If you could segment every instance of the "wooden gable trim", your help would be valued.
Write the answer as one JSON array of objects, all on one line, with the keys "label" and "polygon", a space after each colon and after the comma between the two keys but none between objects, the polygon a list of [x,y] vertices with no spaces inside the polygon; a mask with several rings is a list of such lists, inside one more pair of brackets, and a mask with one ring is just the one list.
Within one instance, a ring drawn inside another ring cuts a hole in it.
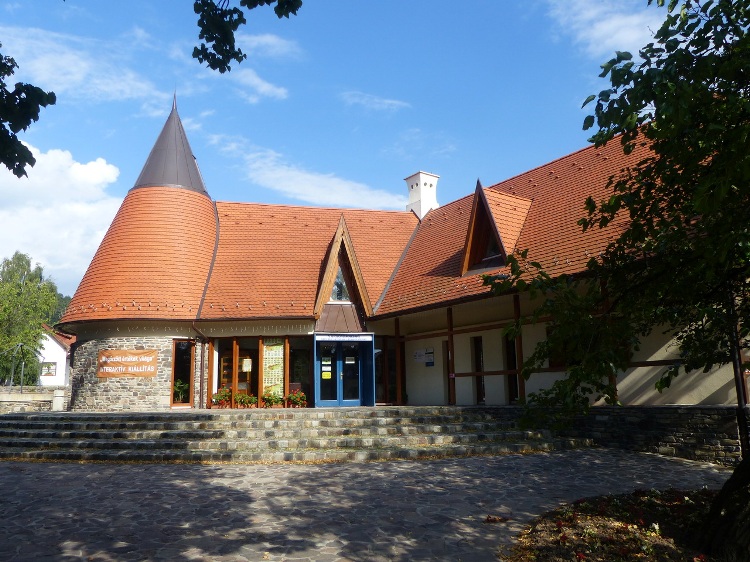
[{"label": "wooden gable trim", "polygon": [[358,300],[361,304],[367,317],[372,316],[373,311],[353,245],[343,214],[342,214],[328,254],[314,309],[314,314],[316,319],[320,318],[323,308],[328,302],[340,263],[339,254],[342,250],[345,252],[350,270],[351,276],[354,282],[354,287],[349,287],[350,291],[356,289]]},{"label": "wooden gable trim", "polygon": [[[494,236],[502,253],[504,260],[507,256],[507,252],[493,215],[486,197],[481,183],[478,179],[473,200],[471,213],[465,242],[463,252],[463,258],[461,268],[461,275],[465,275],[474,264],[472,258],[476,251],[476,245],[486,241],[488,235]],[[486,229],[490,231],[480,232],[480,229]]]}]

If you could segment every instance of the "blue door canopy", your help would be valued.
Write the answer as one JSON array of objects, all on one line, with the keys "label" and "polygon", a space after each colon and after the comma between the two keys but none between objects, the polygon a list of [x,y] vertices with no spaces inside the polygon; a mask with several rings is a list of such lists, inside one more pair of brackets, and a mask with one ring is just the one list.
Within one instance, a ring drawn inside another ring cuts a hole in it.
[{"label": "blue door canopy", "polygon": [[360,406],[373,406],[375,401],[374,346],[374,333],[316,333],[314,337],[315,363],[315,389],[314,402],[316,407]]}]

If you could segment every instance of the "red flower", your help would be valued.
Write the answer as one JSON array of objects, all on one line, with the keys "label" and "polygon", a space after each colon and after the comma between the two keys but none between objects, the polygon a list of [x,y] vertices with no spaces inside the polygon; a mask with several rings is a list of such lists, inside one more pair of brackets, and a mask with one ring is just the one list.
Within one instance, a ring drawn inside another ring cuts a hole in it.
[{"label": "red flower", "polygon": [[579,560],[583,560],[586,558],[584,554],[580,552],[576,552],[576,558]]}]

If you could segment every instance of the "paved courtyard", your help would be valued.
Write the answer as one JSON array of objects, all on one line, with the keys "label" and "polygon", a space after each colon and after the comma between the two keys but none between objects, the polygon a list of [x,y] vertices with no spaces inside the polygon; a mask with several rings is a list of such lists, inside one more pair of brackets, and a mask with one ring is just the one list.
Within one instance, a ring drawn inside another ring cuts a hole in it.
[{"label": "paved courtyard", "polygon": [[[134,465],[0,462],[0,560],[37,561],[43,560],[128,561],[168,560],[253,561],[410,561],[415,560],[494,561],[499,546],[509,542],[534,517],[564,502],[591,495],[626,492],[639,488],[719,488],[731,472],[716,466],[614,450],[573,450],[553,453],[413,462],[297,465]],[[485,523],[488,514],[509,517],[508,523]]]}]

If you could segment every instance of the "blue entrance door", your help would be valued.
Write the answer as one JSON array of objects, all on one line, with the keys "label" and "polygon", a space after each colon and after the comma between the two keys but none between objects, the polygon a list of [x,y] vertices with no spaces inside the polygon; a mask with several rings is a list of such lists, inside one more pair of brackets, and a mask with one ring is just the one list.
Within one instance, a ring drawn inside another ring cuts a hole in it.
[{"label": "blue entrance door", "polygon": [[358,406],[362,404],[362,360],[359,342],[321,341],[317,343],[316,388],[318,395],[316,405],[323,406]]}]

